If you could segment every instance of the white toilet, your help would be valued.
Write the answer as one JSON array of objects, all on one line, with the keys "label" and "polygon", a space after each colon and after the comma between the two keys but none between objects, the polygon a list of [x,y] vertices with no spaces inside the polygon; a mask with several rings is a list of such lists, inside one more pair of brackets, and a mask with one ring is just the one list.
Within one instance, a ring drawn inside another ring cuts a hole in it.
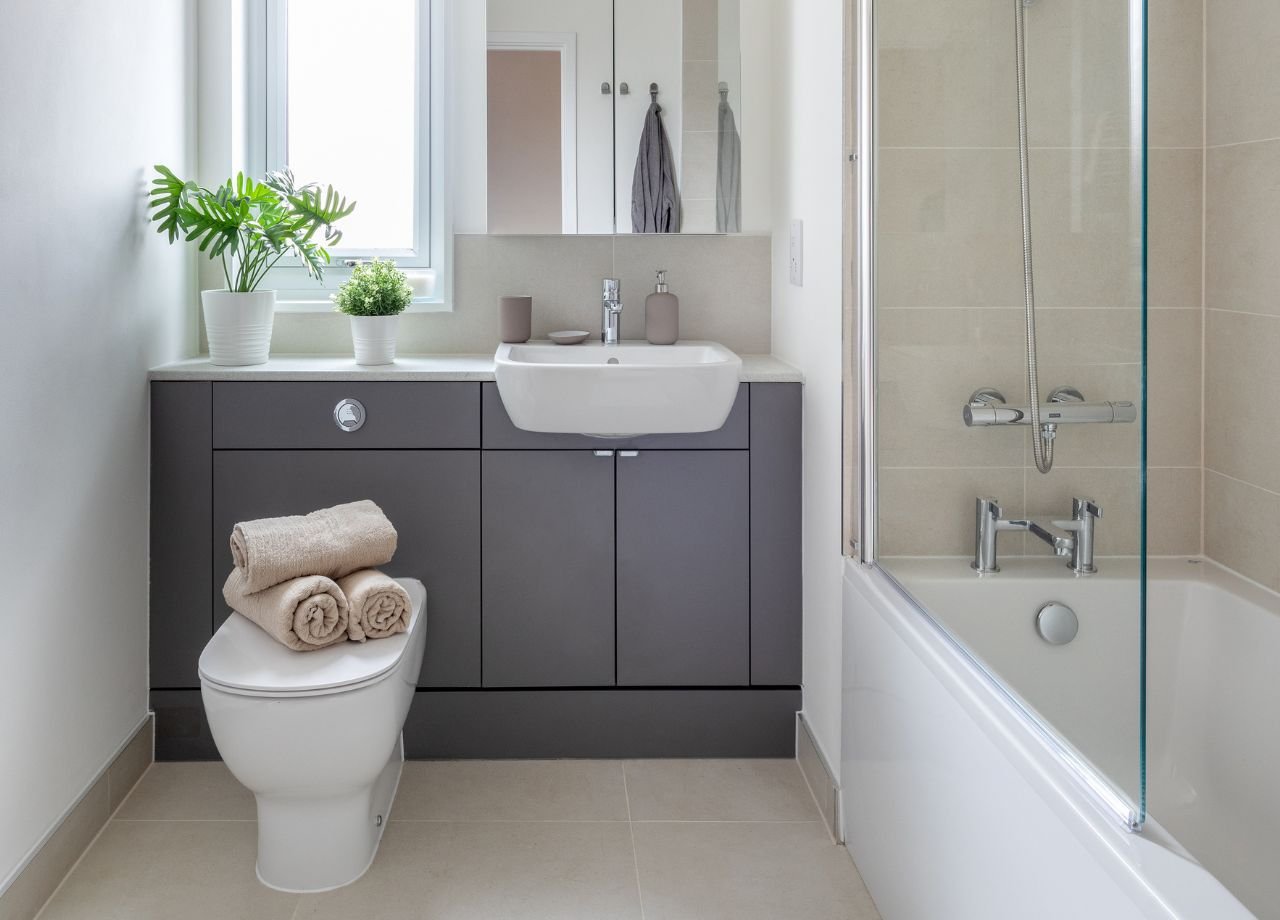
[{"label": "white toilet", "polygon": [[319,651],[299,653],[280,645],[253,623],[234,612],[205,647],[199,662],[202,695],[213,738],[229,770],[256,796],[258,820],[258,877],[266,886],[289,892],[317,892],[338,888],[359,879],[372,863],[395,795],[403,761],[401,731],[412,700],[424,654],[426,631],[426,591],[417,580],[398,579],[411,596],[412,616],[407,633],[365,643],[345,642]]}]

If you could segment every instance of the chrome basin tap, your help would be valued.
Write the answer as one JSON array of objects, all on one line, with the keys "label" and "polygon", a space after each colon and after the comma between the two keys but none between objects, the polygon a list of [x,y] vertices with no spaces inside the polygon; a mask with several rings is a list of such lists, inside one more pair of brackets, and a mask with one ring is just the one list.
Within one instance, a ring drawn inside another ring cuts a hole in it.
[{"label": "chrome basin tap", "polygon": [[1097,572],[1094,560],[1095,521],[1102,516],[1102,510],[1094,501],[1084,498],[1073,498],[1073,518],[1069,521],[1055,521],[1054,525],[1068,532],[1066,536],[1056,534],[1032,520],[1005,520],[999,502],[993,498],[978,498],[976,504],[975,541],[974,561],[970,565],[978,574],[999,573],[997,537],[1000,531],[1022,531],[1032,535],[1049,545],[1057,556],[1070,556],[1069,567],[1078,575],[1089,575]]},{"label": "chrome basin tap", "polygon": [[602,328],[601,339],[604,345],[617,345],[620,340],[620,315],[623,309],[620,293],[620,283],[618,279],[604,279],[602,297]]}]

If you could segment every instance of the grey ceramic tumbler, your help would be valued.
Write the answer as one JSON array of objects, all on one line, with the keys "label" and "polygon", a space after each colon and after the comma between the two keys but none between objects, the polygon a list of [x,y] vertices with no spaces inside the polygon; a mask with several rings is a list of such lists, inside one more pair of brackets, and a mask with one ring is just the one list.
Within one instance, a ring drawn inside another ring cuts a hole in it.
[{"label": "grey ceramic tumbler", "polygon": [[502,296],[499,304],[500,334],[502,343],[523,343],[529,341],[531,334],[532,296]]}]

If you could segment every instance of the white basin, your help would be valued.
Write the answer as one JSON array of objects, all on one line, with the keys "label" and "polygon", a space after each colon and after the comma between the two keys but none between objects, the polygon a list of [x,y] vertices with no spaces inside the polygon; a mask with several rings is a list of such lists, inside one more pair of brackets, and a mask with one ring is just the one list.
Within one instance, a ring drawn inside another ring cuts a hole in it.
[{"label": "white basin", "polygon": [[569,346],[534,342],[500,345],[495,356],[497,386],[507,412],[518,428],[537,432],[582,433],[608,436],[711,431],[722,427],[733,405],[739,386],[742,359],[726,348],[713,342],[683,342],[665,347],[631,342],[606,346],[598,342]]}]

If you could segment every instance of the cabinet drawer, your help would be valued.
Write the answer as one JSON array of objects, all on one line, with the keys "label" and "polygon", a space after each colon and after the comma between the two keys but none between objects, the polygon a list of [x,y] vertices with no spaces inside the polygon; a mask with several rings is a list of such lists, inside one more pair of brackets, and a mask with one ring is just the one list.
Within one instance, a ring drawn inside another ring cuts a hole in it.
[{"label": "cabinet drawer", "polygon": [[484,449],[497,449],[747,449],[749,445],[749,384],[740,384],[736,400],[724,425],[716,431],[682,434],[660,434],[623,438],[602,438],[585,435],[532,432],[517,428],[511,420],[502,402],[496,383],[483,383],[483,423]]},{"label": "cabinet drawer", "polygon": [[[480,444],[480,384],[465,382],[217,382],[213,392],[213,448],[218,449],[422,449],[479,448]],[[335,409],[343,399],[357,399],[364,409],[364,424],[356,431],[343,431],[335,422]]]}]

